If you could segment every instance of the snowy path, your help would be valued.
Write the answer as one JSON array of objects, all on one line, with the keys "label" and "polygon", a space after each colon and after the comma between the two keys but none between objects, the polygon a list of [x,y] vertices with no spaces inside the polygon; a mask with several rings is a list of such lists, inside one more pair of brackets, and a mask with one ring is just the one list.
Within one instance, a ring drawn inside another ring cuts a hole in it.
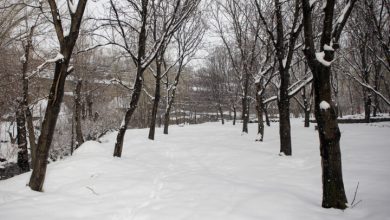
[{"label": "snowy path", "polygon": [[181,127],[172,127],[168,136],[162,135],[161,130],[157,130],[156,142],[147,140],[147,130],[129,130],[127,134],[122,158],[112,158],[112,152],[115,134],[110,134],[105,137],[102,144],[91,142],[86,143],[71,158],[49,165],[45,186],[45,193],[32,192],[25,186],[30,174],[22,175],[0,183],[0,220],[33,219],[100,219],[104,220],[135,219],[187,219],[267,219],[374,219],[381,220],[390,219],[390,187],[390,161],[387,157],[390,153],[390,123],[341,125],[342,135],[342,151],[345,185],[348,198],[351,203],[357,182],[360,183],[357,199],[363,201],[354,208],[345,211],[320,209],[321,198],[320,160],[317,134],[312,127],[304,129],[300,121],[294,119],[292,123],[293,157],[278,157],[279,148],[278,129],[276,123],[266,130],[264,143],[255,142],[255,125],[250,125],[250,135],[240,135],[240,126],[222,125],[214,123]]}]

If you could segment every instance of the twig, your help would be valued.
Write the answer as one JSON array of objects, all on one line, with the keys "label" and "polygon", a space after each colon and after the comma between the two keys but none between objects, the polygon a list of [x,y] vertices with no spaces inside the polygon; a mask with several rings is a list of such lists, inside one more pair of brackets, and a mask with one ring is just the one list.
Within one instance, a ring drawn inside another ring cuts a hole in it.
[{"label": "twig", "polygon": [[356,187],[353,199],[351,203],[351,208],[353,208],[358,204],[363,201],[361,200],[359,200],[356,204],[355,202],[358,189],[359,185],[359,181],[357,184],[357,187]]},{"label": "twig", "polygon": [[98,195],[100,195],[94,191],[91,187],[87,186],[85,187],[90,190],[93,194]]}]

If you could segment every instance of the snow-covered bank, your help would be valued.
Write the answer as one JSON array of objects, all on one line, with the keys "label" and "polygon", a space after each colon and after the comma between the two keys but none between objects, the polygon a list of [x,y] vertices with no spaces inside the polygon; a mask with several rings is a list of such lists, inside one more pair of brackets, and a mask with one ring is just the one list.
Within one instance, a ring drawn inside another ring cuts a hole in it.
[{"label": "snow-covered bank", "polygon": [[44,193],[31,192],[25,185],[30,177],[29,173],[0,182],[0,220],[35,219],[160,219],[212,219],[311,219],[375,219],[379,220],[390,219],[390,211],[388,207],[390,203],[390,161],[388,157],[390,153],[390,123],[341,125],[344,180],[347,196],[351,203],[357,182],[360,182],[357,199],[363,201],[354,208],[343,211],[321,208],[321,175],[317,133],[313,127],[304,129],[301,120],[292,120],[293,157],[278,157],[279,147],[278,126],[266,127],[265,142],[254,142],[256,137],[255,124],[250,124],[250,135],[241,135],[241,125],[233,126],[229,123],[223,126],[216,123],[170,128],[170,135],[164,137],[161,130],[157,130],[156,141],[146,140],[148,129],[127,131],[122,159],[112,157],[115,134],[109,134],[102,139],[104,143],[87,142],[69,159],[49,164]]}]

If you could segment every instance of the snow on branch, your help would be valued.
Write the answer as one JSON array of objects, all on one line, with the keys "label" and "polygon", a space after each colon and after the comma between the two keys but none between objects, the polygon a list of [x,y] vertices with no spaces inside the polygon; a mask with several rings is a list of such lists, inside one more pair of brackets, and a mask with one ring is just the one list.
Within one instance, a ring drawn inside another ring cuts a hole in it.
[{"label": "snow on branch", "polygon": [[320,52],[315,53],[316,57],[317,60],[323,65],[329,67],[332,63],[334,61],[327,61],[324,59],[325,55],[324,51]]},{"label": "snow on branch", "polygon": [[[291,98],[296,94],[305,86],[313,80],[313,76],[312,75],[307,78],[308,79],[300,80],[298,81],[289,87],[288,90],[289,91],[288,94],[289,98]],[[278,97],[277,96],[273,96],[263,101],[263,104],[267,104],[278,99]],[[298,86],[294,89],[293,89],[297,84]],[[300,81],[301,83],[298,85],[298,84]]]},{"label": "snow on branch", "polygon": [[51,63],[55,63],[59,61],[63,61],[64,57],[61,53],[58,53],[55,58],[49,59],[47,60],[37,67],[35,71],[34,71],[29,75],[25,77],[25,79],[29,79],[38,73],[42,70],[43,70],[46,65]]}]

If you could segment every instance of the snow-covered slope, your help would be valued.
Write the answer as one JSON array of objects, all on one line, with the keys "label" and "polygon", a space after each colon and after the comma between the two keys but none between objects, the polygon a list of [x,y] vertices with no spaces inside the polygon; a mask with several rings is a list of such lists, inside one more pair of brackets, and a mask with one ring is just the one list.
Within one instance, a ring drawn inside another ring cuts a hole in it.
[{"label": "snow-covered slope", "polygon": [[249,135],[240,135],[241,127],[214,123],[181,127],[172,127],[168,136],[162,135],[161,130],[157,130],[157,141],[146,140],[148,130],[129,130],[126,135],[123,158],[112,158],[115,133],[105,136],[102,143],[86,142],[72,157],[49,165],[43,193],[34,192],[25,186],[31,173],[18,176],[0,183],[0,220],[67,219],[89,219],[93,220],[126,219],[149,219],[153,220],[200,219],[240,219],[298,219],[317,220],[328,219],[374,219],[381,220],[390,219],[390,158],[390,123],[341,125],[344,181],[349,202],[352,202],[357,182],[360,182],[356,200],[363,200],[356,207],[343,211],[321,208],[321,174],[317,132],[312,128],[303,128],[303,122],[294,119],[292,123],[292,131],[293,157],[278,157],[279,147],[277,123],[266,129],[265,142],[254,142],[256,136],[255,125],[251,123]]}]

